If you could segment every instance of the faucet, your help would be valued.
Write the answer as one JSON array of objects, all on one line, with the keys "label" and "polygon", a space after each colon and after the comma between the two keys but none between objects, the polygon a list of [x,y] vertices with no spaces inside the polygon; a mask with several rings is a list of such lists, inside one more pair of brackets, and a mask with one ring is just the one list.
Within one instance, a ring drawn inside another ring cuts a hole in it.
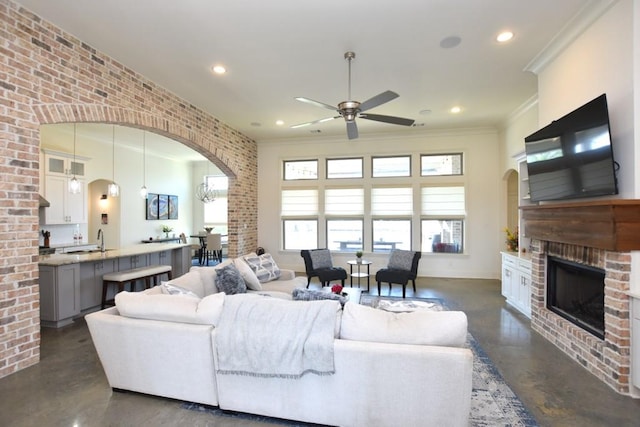
[{"label": "faucet", "polygon": [[104,239],[104,234],[101,228],[100,230],[99,228],[97,238],[101,240],[100,246],[100,250],[101,252],[105,252]]}]

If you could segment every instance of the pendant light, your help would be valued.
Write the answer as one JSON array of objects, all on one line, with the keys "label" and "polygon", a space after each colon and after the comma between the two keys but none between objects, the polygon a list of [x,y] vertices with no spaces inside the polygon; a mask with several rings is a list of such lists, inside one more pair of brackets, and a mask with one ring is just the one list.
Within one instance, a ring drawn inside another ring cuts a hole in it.
[{"label": "pendant light", "polygon": [[73,179],[69,180],[68,187],[70,194],[79,194],[81,190],[80,182],[78,180],[75,175],[76,165],[76,123],[74,123],[74,128],[73,151],[73,161],[71,165],[71,172],[73,175]]},{"label": "pendant light", "polygon": [[209,174],[209,167],[210,163],[207,160],[207,175],[206,175],[203,183],[199,184],[196,188],[195,195],[197,199],[204,203],[209,203],[215,201],[216,197],[218,196],[218,192],[211,186],[207,182],[207,178]]},{"label": "pendant light", "polygon": [[112,197],[119,197],[119,187],[117,183],[116,185],[115,178],[115,126],[114,124],[112,134],[112,183],[108,185],[108,195]]},{"label": "pendant light", "polygon": [[147,199],[148,193],[148,192],[147,188],[145,184],[146,184],[146,131],[143,131],[143,185],[140,190],[140,195],[143,199]]}]

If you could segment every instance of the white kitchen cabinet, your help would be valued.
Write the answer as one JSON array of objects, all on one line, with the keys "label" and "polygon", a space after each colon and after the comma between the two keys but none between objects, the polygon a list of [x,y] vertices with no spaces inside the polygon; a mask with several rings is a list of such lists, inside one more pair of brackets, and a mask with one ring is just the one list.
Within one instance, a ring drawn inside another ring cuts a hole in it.
[{"label": "white kitchen cabinet", "polygon": [[89,158],[77,156],[74,158],[73,154],[57,152],[47,150],[44,157],[45,163],[45,175],[53,175],[65,177],[74,175],[79,178],[85,177],[85,168],[87,159]]},{"label": "white kitchen cabinet", "polygon": [[520,257],[515,254],[502,252],[502,294],[506,299],[508,303],[528,317],[531,317],[531,264],[530,260]]},{"label": "white kitchen cabinet", "polygon": [[58,266],[41,266],[39,275],[41,323],[45,326],[61,327],[72,323],[74,317],[80,314],[80,307],[81,303],[80,292],[80,265],[76,263],[74,264],[66,264]]},{"label": "white kitchen cabinet", "polygon": [[68,183],[71,177],[58,176],[54,175],[47,175],[45,178],[45,198],[50,202],[50,206],[44,210],[46,224],[79,224],[88,222],[87,189],[87,184],[83,179],[77,179],[80,183],[81,189],[79,193],[75,194],[70,193],[68,189]]},{"label": "white kitchen cabinet", "polygon": [[[44,190],[45,198],[50,202],[50,206],[44,210],[46,224],[79,224],[88,222],[88,206],[87,193],[88,187],[84,178],[86,162],[90,159],[83,157],[75,157],[71,154],[46,150],[44,156],[45,171],[44,176]],[[76,194],[69,193],[69,181],[75,176],[80,183],[80,192]]]}]

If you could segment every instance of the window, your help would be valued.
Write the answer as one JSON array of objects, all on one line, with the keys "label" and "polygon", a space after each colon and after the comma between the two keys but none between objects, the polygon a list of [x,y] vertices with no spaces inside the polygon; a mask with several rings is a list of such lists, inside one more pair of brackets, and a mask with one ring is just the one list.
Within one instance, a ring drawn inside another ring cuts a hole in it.
[{"label": "window", "polygon": [[372,215],[396,216],[401,215],[405,216],[413,214],[413,191],[411,187],[376,187],[371,190],[371,211]]},{"label": "window", "polygon": [[411,218],[413,215],[413,191],[411,187],[377,187],[371,189],[371,212],[374,217],[372,224],[372,248],[373,252],[387,252],[393,249],[411,249]]},{"label": "window", "polygon": [[281,193],[281,215],[283,219],[283,249],[290,250],[316,248],[318,244],[318,189],[297,189],[295,190],[283,190]]},{"label": "window", "polygon": [[318,190],[314,189],[301,189],[299,190],[283,190],[281,193],[281,215],[285,217],[288,216],[299,216],[318,215]]},{"label": "window", "polygon": [[284,180],[311,180],[318,179],[318,160],[300,160],[298,161],[284,161],[284,166],[283,170],[284,174]]},{"label": "window", "polygon": [[350,178],[363,178],[363,158],[349,158],[347,159],[327,159],[327,179]]},{"label": "window", "polygon": [[404,220],[392,219],[373,219],[373,252],[388,252],[393,249],[398,249],[411,250],[411,219]]},{"label": "window", "polygon": [[456,153],[454,154],[426,155],[421,155],[421,176],[432,176],[455,175],[463,175],[462,166],[462,153]]},{"label": "window", "polygon": [[325,205],[324,210],[327,215],[364,215],[364,188],[329,188],[325,190]]},{"label": "window", "polygon": [[427,252],[463,253],[465,205],[465,194],[463,186],[450,186],[446,187],[422,187],[422,202],[421,211],[422,215],[421,226],[421,251]]},{"label": "window", "polygon": [[314,248],[318,248],[318,224],[317,220],[283,220],[283,248],[286,250],[296,250]]},{"label": "window", "polygon": [[398,156],[396,157],[376,157],[372,158],[372,175],[374,178],[385,177],[407,177],[411,175],[411,156]]},{"label": "window", "polygon": [[228,212],[228,178],[223,175],[211,175],[205,177],[205,181],[208,187],[216,190],[217,194],[214,201],[209,203],[204,203],[204,223],[208,226],[215,227],[216,232],[227,234]]},{"label": "window", "polygon": [[352,251],[363,250],[363,219],[331,219],[327,221],[327,247],[332,250],[347,251]]}]

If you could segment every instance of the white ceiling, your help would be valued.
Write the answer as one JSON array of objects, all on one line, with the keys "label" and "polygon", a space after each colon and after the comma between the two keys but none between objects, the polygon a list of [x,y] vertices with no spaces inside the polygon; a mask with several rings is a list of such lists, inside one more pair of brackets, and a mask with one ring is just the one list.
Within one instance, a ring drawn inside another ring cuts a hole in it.
[{"label": "white ceiling", "polygon": [[[536,93],[536,77],[523,69],[582,8],[597,4],[600,0],[306,0],[180,0],[17,0],[24,6],[87,43],[258,141],[338,135],[346,137],[344,120],[338,120],[298,129],[288,126],[335,115],[330,111],[293,100],[301,95],[333,106],[348,99],[348,65],[343,56],[346,51],[354,51],[357,57],[352,64],[352,99],[363,101],[386,90],[396,91],[400,97],[369,112],[412,118],[421,126],[411,128],[357,119],[361,137],[381,132],[410,133],[437,128],[496,126]],[[516,35],[510,43],[501,45],[495,41],[496,34],[508,28]],[[440,47],[441,40],[453,36],[461,37],[461,43],[456,47],[447,49]],[[215,64],[223,64],[229,72],[222,76],[213,75],[208,68]],[[463,109],[455,116],[447,111],[457,104]],[[283,120],[285,124],[278,127],[275,120]]]}]

